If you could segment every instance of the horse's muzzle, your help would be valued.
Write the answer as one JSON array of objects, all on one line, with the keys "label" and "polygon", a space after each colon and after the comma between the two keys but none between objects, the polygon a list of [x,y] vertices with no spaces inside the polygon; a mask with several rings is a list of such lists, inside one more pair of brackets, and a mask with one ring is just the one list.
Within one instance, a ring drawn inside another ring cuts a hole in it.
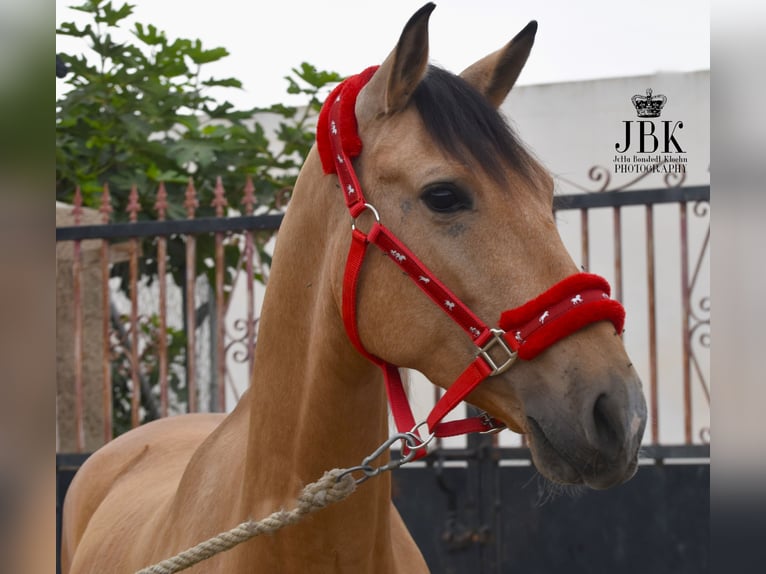
[{"label": "horse's muzzle", "polygon": [[636,473],[638,453],[646,424],[646,404],[637,379],[612,386],[612,392],[593,393],[578,409],[573,409],[571,418],[560,415],[554,419],[547,413],[527,412],[530,446],[535,464],[541,473],[554,482],[565,484],[584,484],[595,489],[604,489],[618,485],[630,479]]}]

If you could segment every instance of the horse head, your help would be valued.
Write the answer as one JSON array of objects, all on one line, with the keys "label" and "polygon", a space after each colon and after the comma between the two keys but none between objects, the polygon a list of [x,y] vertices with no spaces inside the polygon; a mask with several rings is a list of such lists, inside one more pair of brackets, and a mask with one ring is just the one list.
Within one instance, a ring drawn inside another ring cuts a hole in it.
[{"label": "horse head", "polygon": [[[497,110],[517,80],[532,48],[538,24],[531,22],[504,47],[471,65],[459,77],[428,64],[428,20],[434,6],[428,3],[410,19],[393,51],[358,92],[353,109],[361,153],[352,162],[365,197],[385,224],[476,315],[491,324],[508,309],[519,307],[579,271],[558,235],[553,211],[553,179],[543,166],[528,152]],[[519,360],[508,370],[484,380],[466,399],[528,438],[536,468],[554,482],[606,488],[627,480],[635,473],[638,451],[646,421],[646,407],[639,380],[612,321],[601,320],[590,323],[552,344],[529,360]],[[419,370],[438,386],[447,389],[477,354],[476,345],[388,258],[378,253],[366,259],[358,282],[356,318],[359,340],[368,353],[394,364]],[[342,273],[335,273],[334,291],[339,307],[343,296]],[[360,226],[371,224],[371,209],[358,216]]]}]

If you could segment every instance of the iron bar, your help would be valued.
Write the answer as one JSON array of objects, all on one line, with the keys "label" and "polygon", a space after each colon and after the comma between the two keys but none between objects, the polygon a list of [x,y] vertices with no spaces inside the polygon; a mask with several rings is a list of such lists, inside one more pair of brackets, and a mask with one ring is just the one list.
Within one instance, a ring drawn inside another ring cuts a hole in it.
[{"label": "iron bar", "polygon": [[[226,390],[225,315],[226,308],[224,298],[224,249],[223,245],[224,235],[221,231],[215,234],[215,300],[216,316],[215,320],[216,332],[215,340],[216,350],[216,376],[215,385],[217,392],[217,398],[216,407],[219,412],[226,412]],[[223,218],[226,203],[221,178],[217,177],[212,205],[216,208],[216,217]]]},{"label": "iron bar", "polygon": [[[668,459],[710,459],[710,444],[694,444],[692,445],[645,445],[640,452],[640,459],[645,460],[651,460],[662,461]],[[482,449],[468,448],[435,448],[423,462],[427,463],[437,461],[462,461],[488,455],[478,452]],[[494,447],[489,450],[488,459],[498,462],[503,461],[531,461],[531,452],[528,448],[520,447]],[[90,453],[56,453],[56,469],[78,469],[90,455]],[[391,460],[399,460],[402,452],[398,449],[389,450]],[[409,468],[405,466],[397,470],[405,473]]]},{"label": "iron bar", "polygon": [[[139,364],[138,343],[139,339],[138,314],[138,239],[133,237],[130,241],[129,254],[130,315],[131,336],[130,345],[130,367],[132,387],[131,392],[131,426],[135,429],[140,423],[141,389],[139,377]],[[137,187],[133,184],[129,197],[129,202],[127,209],[131,223],[135,223],[137,219],[137,213],[140,209]]]},{"label": "iron bar", "polygon": [[[159,315],[158,320],[158,374],[160,393],[160,411],[161,417],[168,417],[168,356],[167,333],[167,236],[158,236],[157,241],[157,269],[159,293],[158,310]],[[158,217],[158,221],[165,221],[167,205],[167,194],[164,183],[160,182],[155,207]]]},{"label": "iron bar", "polygon": [[623,302],[623,276],[622,247],[622,220],[621,207],[613,207],[613,222],[614,276],[614,298],[619,301]]},{"label": "iron bar", "polygon": [[[196,261],[196,238],[192,235],[186,235],[185,240],[186,249],[185,270],[186,308],[186,331],[187,337],[186,358],[187,398],[188,412],[196,412],[197,408],[196,391],[196,326],[195,303]],[[190,176],[186,192],[185,204],[188,219],[194,219],[198,203],[192,179]]]},{"label": "iron bar", "polygon": [[[102,400],[103,422],[103,437],[104,443],[109,442],[113,437],[112,424],[112,390],[110,328],[110,299],[109,280],[110,276],[109,261],[109,242],[102,238],[100,256],[101,273],[102,317]],[[108,224],[112,210],[110,198],[109,185],[105,183],[103,189],[100,211],[103,224]]]},{"label": "iron bar", "polygon": [[652,444],[659,444],[658,397],[657,356],[656,300],[655,279],[654,219],[653,205],[646,205],[646,246],[648,301],[648,331],[649,353],[650,393],[651,439]]},{"label": "iron bar", "polygon": [[691,314],[690,307],[691,286],[689,282],[688,239],[687,203],[682,201],[679,205],[679,213],[681,284],[682,316],[682,374],[684,417],[684,437],[687,444],[692,443],[692,410],[691,387],[690,340],[690,331],[689,327]]},{"label": "iron bar", "polygon": [[[182,220],[158,221],[141,221],[133,225],[125,223],[113,223],[109,225],[89,225],[62,227],[56,228],[56,241],[62,241],[80,239],[121,239],[133,237],[146,237],[231,232],[247,230],[257,231],[277,230],[284,216],[280,214],[250,215],[220,219],[212,217]],[[710,191],[708,186],[679,188],[559,195],[554,197],[554,209],[559,210],[651,205],[684,201],[709,201]]]},{"label": "iron bar", "polygon": [[590,252],[589,245],[589,213],[587,209],[581,209],[580,213],[581,225],[581,265],[585,270],[589,270],[590,266],[590,260],[589,256]]},{"label": "iron bar", "polygon": [[[434,449],[425,460],[425,462],[435,459],[446,461],[454,461],[473,460],[482,457],[498,463],[502,461],[531,461],[532,456],[529,447],[468,447],[466,448],[448,448]],[[647,460],[663,461],[667,459],[710,459],[710,444],[683,444],[681,445],[644,445],[639,452],[640,459]],[[392,449],[390,453],[393,460],[398,460],[401,456],[399,449]]]},{"label": "iron bar", "polygon": [[140,221],[134,224],[124,223],[113,223],[109,225],[83,225],[79,227],[70,226],[56,228],[56,241],[63,241],[81,239],[125,239],[133,237],[181,236],[196,235],[221,232],[227,233],[240,232],[245,230],[258,231],[277,230],[283,220],[284,214],[268,214],[266,215],[219,218],[211,217],[181,220],[149,221]]},{"label": "iron bar", "polygon": [[[245,233],[245,262],[247,295],[246,310],[246,346],[248,362],[248,378],[251,379],[254,373],[255,331],[255,313],[254,286],[253,282],[254,278],[254,267],[253,263],[254,251],[254,242],[252,232],[248,230]],[[248,175],[245,184],[242,203],[244,205],[246,216],[252,216],[255,205],[255,189],[250,175]]]},{"label": "iron bar", "polygon": [[247,293],[246,322],[246,343],[248,362],[248,377],[252,377],[254,370],[255,332],[255,322],[254,279],[253,274],[254,270],[253,259],[253,238],[251,232],[245,232],[245,251],[246,261],[245,266],[247,275],[246,279]]},{"label": "iron bar", "polygon": [[[158,407],[151,393],[151,382],[143,375],[139,368],[138,373],[139,384],[141,392],[141,402],[146,412],[146,416],[147,420],[154,420],[160,417]],[[111,325],[114,330],[119,346],[126,350],[130,348],[131,343],[129,334],[124,326],[119,312],[115,305],[110,300],[110,308],[109,310]]]},{"label": "iron bar", "polygon": [[554,196],[554,209],[559,210],[591,208],[604,208],[662,204],[667,203],[677,203],[681,201],[709,201],[710,186],[689,186],[691,187],[666,188],[626,191],[606,191],[595,193],[583,193]]}]

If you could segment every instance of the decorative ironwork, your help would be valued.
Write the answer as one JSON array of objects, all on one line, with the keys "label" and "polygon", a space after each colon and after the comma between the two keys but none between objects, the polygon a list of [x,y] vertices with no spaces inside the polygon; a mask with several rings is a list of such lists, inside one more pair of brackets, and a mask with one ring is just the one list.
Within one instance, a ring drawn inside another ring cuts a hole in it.
[{"label": "decorative ironwork", "polygon": [[[694,305],[690,305],[687,319],[689,343],[689,353],[688,360],[706,402],[710,406],[710,386],[705,373],[706,369],[701,365],[702,359],[700,355],[705,352],[709,355],[711,341],[710,324],[711,300],[709,295],[702,295],[696,300]],[[699,285],[700,274],[703,264],[709,257],[709,251],[710,229],[708,220],[708,226],[697,257],[688,287],[689,298],[692,299]],[[709,203],[696,202],[692,207],[691,211],[697,218],[707,218],[709,214]],[[704,426],[699,430],[698,437],[704,442],[710,442],[710,428]]]},{"label": "decorative ironwork", "polygon": [[[204,365],[196,363],[207,358],[198,347],[206,345],[202,330],[196,339],[195,332],[206,326],[205,318],[213,318],[195,307],[206,290],[198,292],[195,245],[198,236],[213,234],[216,240],[216,253],[208,256],[214,265],[216,278],[228,274],[224,285],[210,276],[216,290],[215,321],[215,373],[210,373],[218,386],[213,408],[223,409],[225,393],[232,391],[236,399],[242,382],[233,383],[237,365],[247,365],[248,375],[252,373],[258,319],[256,315],[254,281],[266,282],[268,274],[267,241],[271,238],[253,233],[259,230],[274,230],[280,225],[282,213],[256,214],[256,192],[248,177],[242,190],[241,216],[226,217],[226,202],[222,184],[216,183],[212,201],[217,217],[196,218],[199,202],[193,183],[189,182],[185,196],[186,219],[167,221],[167,193],[163,184],[158,185],[154,207],[156,221],[138,221],[137,213],[141,208],[137,191],[132,192],[129,208],[131,222],[102,225],[79,225],[57,229],[57,241],[72,240],[76,246],[84,239],[101,239],[104,286],[108,283],[110,268],[108,246],[113,239],[156,237],[156,288],[159,292],[158,310],[142,315],[138,313],[138,302],[125,302],[125,314],[132,326],[123,325],[125,334],[118,346],[122,348],[135,346],[119,361],[131,380],[140,379],[132,386],[148,395],[140,398],[141,418],[149,417],[148,410],[156,409],[158,416],[167,416],[178,404],[188,401],[191,410],[198,410],[195,386],[200,385],[199,401],[205,399],[207,377]],[[634,190],[630,189],[653,173],[646,171],[627,182],[616,185],[608,169],[594,165],[587,172],[591,185],[582,185],[559,178],[585,193],[555,196],[556,210],[574,209],[580,211],[581,244],[584,262],[589,260],[590,250],[602,242],[589,237],[591,233],[602,233],[594,228],[590,210],[604,208],[613,210],[611,238],[614,250],[615,297],[623,298],[623,267],[630,264],[623,254],[624,207],[643,206],[646,211],[647,246],[653,241],[653,205],[677,204],[692,226],[694,249],[689,249],[686,229],[681,234],[682,248],[688,250],[685,261],[686,276],[681,280],[684,302],[685,348],[682,360],[688,366],[684,381],[686,432],[685,445],[709,441],[710,430],[706,423],[693,428],[691,391],[709,404],[710,396],[706,353],[710,346],[710,296],[702,291],[709,251],[709,186],[683,186],[686,176],[675,173],[662,173],[663,188]],[[167,250],[173,235],[184,237],[186,253],[186,284],[176,292],[185,299],[183,309],[172,313],[170,321],[185,321],[185,327],[173,329],[169,325]],[[231,297],[225,295],[244,274],[247,310],[244,316],[229,321]],[[105,187],[100,211],[105,224],[110,220],[109,190]],[[230,246],[236,248],[239,258],[235,265],[223,264],[223,250]],[[105,355],[104,363],[112,376],[116,371],[114,349]],[[151,287],[136,275],[136,290],[144,291]],[[651,370],[658,367],[656,350],[651,352]],[[133,357],[138,357],[136,376],[131,373]],[[151,350],[157,354],[154,359],[144,357]],[[105,385],[119,384],[105,376]],[[653,387],[654,401],[657,405],[657,388]],[[116,344],[115,335],[112,331],[108,338]],[[654,287],[648,287],[651,297],[655,297]],[[159,391],[159,404],[152,406]],[[700,235],[700,224],[708,226]],[[134,333],[141,337],[131,342]],[[656,323],[649,331],[658,331]],[[632,291],[635,285],[624,285]],[[107,288],[106,305],[110,302]]]},{"label": "decorative ironwork", "polygon": [[[248,382],[252,374],[252,370],[254,362],[254,356],[255,344],[257,337],[257,329],[260,318],[250,315],[248,317],[236,319],[232,324],[231,329],[227,329],[227,341],[225,347],[225,355],[231,358],[232,362],[236,364],[248,364],[247,372]],[[237,400],[239,399],[238,387],[229,370],[227,370],[226,377],[226,382],[228,387],[232,392]]]}]

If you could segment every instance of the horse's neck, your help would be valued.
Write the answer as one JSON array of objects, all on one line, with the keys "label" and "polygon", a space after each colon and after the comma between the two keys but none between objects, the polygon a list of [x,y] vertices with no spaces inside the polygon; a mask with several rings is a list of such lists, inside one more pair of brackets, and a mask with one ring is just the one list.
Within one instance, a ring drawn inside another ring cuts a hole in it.
[{"label": "horse's neck", "polygon": [[[338,311],[319,273],[310,268],[319,258],[307,251],[321,246],[321,242],[301,242],[305,258],[296,258],[288,277],[274,269],[269,285],[270,295],[261,315],[254,376],[246,399],[249,403],[249,427],[245,483],[262,486],[253,491],[291,494],[300,486],[319,478],[325,471],[335,467],[356,465],[385,438],[387,431],[385,393],[378,375],[350,346],[337,316]],[[294,241],[281,234],[279,242]],[[279,255],[284,264],[285,249]]]},{"label": "horse's neck", "polygon": [[[169,523],[177,528],[177,538],[167,543],[179,550],[247,519],[260,519],[280,509],[293,507],[302,488],[320,478],[329,469],[354,467],[381,444],[388,434],[387,404],[383,382],[377,368],[356,352],[346,336],[333,286],[337,289],[349,241],[350,222],[330,178],[319,178],[318,158],[310,156],[314,177],[305,177],[305,166],[280,233],[260,322],[253,381],[234,411],[195,452],[184,473],[168,514]],[[277,536],[254,540],[222,555],[222,566],[226,572],[250,571],[255,563],[264,571],[359,572],[392,572],[396,560],[421,561],[399,518],[392,512],[390,476],[386,473],[366,482],[352,496],[280,531]],[[322,182],[319,187],[307,189],[304,181]],[[158,560],[168,552],[158,550]]]},{"label": "horse's neck", "polygon": [[[266,298],[261,315],[252,384],[244,400],[248,401],[249,425],[241,500],[249,516],[257,517],[294,504],[300,489],[330,469],[357,465],[384,440],[388,433],[385,391],[377,369],[356,352],[347,339],[332,286],[337,280],[340,259],[334,249],[344,249],[347,242],[338,235],[339,225],[350,233],[349,217],[338,209],[337,189],[303,189],[299,180],[294,198],[280,232]],[[336,537],[356,539],[356,543],[347,547],[351,551],[370,552],[361,538],[368,536],[372,545],[387,544],[390,508],[390,481],[388,477],[378,477],[353,494],[340,511],[328,508],[312,519],[322,523],[313,522],[311,541],[301,542],[308,547],[324,538],[328,544],[337,544]],[[290,534],[280,540],[294,539]],[[360,538],[359,531],[368,533]]]},{"label": "horse's neck", "polygon": [[[350,232],[349,217],[337,209],[342,202],[335,187],[304,189],[299,180],[293,202],[280,232],[269,284],[261,315],[255,361],[255,372],[248,395],[250,415],[247,478],[289,491],[296,485],[315,480],[326,470],[339,465],[354,466],[387,435],[387,414],[384,390],[376,368],[354,350],[345,333],[333,287],[342,268],[336,249],[343,251],[347,242],[338,239],[340,229]],[[270,462],[278,463],[283,472],[277,473]],[[268,464],[269,472],[263,473],[264,464]]]}]

